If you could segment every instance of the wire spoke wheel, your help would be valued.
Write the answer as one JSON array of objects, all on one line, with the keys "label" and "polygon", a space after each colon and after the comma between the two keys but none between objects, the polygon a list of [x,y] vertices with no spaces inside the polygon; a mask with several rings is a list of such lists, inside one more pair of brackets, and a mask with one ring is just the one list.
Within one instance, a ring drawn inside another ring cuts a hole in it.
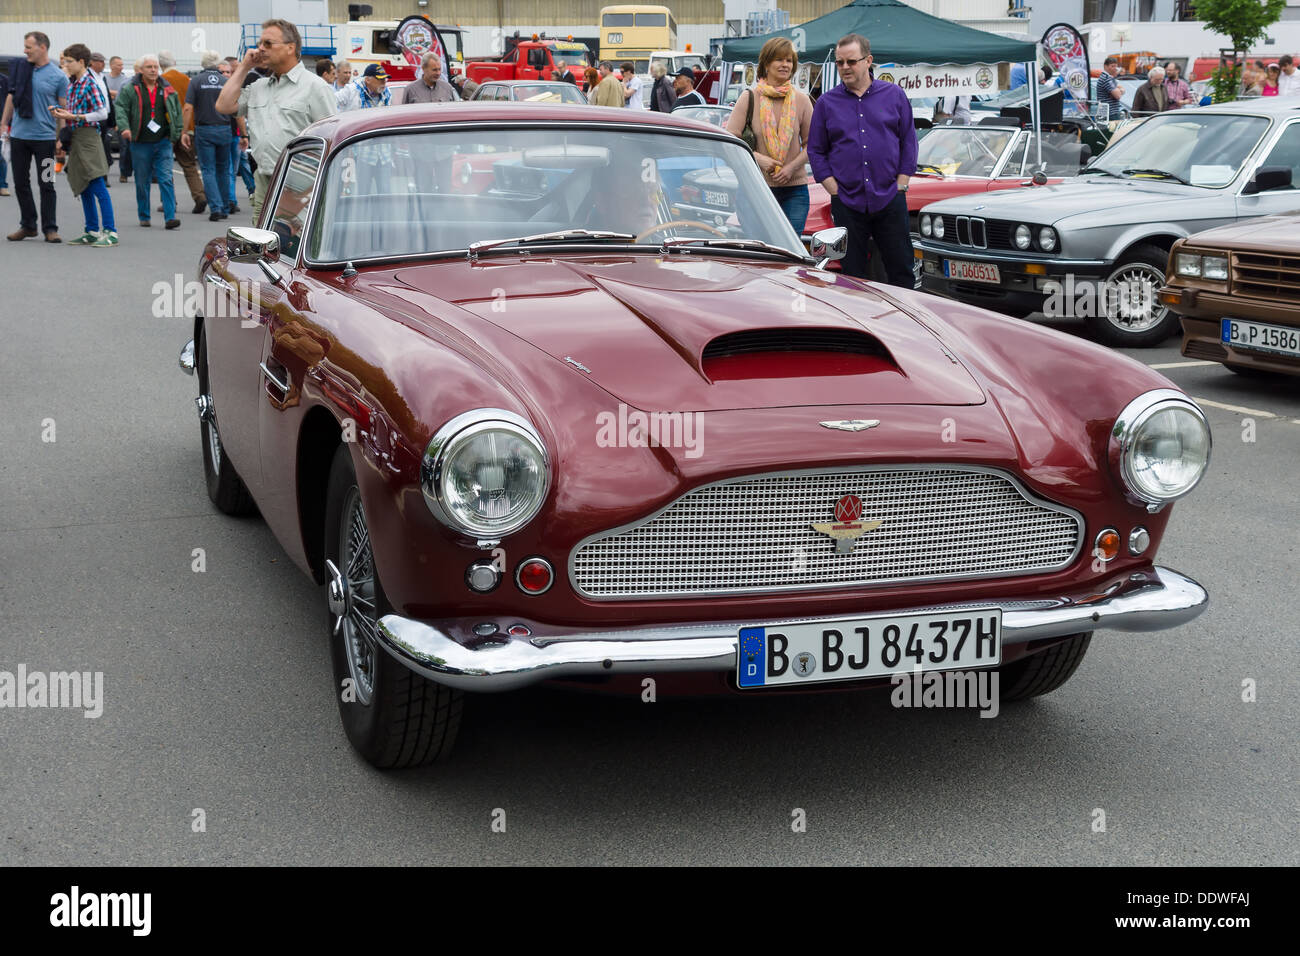
[{"label": "wire spoke wheel", "polygon": [[373,558],[368,529],[358,489],[354,486],[349,490],[344,502],[339,547],[346,597],[341,626],[349,673],[353,679],[358,702],[366,706],[370,703],[374,693],[376,656],[379,652],[377,637],[378,620]]}]

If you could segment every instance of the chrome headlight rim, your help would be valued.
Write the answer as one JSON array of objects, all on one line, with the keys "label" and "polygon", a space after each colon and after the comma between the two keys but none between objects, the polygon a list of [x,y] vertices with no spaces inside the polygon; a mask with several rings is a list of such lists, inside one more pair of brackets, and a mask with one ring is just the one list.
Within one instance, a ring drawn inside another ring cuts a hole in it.
[{"label": "chrome headlight rim", "polygon": [[932,220],[930,214],[923,214],[920,218],[920,231],[921,235],[928,238],[932,233]]},{"label": "chrome headlight rim", "polygon": [[1013,231],[1013,243],[1018,250],[1024,251],[1029,249],[1032,244],[1032,230],[1028,224],[1020,223]]},{"label": "chrome headlight rim", "polygon": [[[1212,433],[1204,413],[1194,401],[1183,393],[1172,389],[1158,389],[1144,393],[1130,402],[1115,420],[1109,443],[1109,457],[1130,500],[1143,505],[1154,512],[1192,492],[1199,484],[1208,470],[1212,455]],[[1172,408],[1177,408],[1191,413],[1199,422],[1205,433],[1206,449],[1205,463],[1196,479],[1178,494],[1170,496],[1157,495],[1145,489],[1132,473],[1131,452],[1144,424],[1154,415]]]},{"label": "chrome headlight rim", "polygon": [[[545,503],[551,484],[551,461],[545,443],[531,422],[517,413],[497,408],[482,408],[468,411],[455,416],[438,429],[427,446],[420,468],[420,484],[424,499],[432,514],[449,529],[472,538],[496,540],[521,529],[534,519]],[[541,486],[537,494],[537,506],[506,523],[493,524],[463,521],[449,508],[444,498],[443,483],[449,450],[462,438],[467,439],[490,429],[507,432],[531,444],[541,460]]]}]

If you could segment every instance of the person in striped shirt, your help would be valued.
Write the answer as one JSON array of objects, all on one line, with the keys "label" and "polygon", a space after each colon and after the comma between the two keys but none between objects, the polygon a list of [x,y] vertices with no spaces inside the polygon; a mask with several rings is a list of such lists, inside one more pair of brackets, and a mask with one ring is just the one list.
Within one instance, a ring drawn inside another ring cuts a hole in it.
[{"label": "person in striped shirt", "polygon": [[112,247],[118,244],[114,215],[106,181],[108,170],[100,129],[108,114],[107,97],[89,67],[91,52],[86,45],[78,43],[63,50],[62,62],[71,82],[68,94],[68,107],[51,110],[54,116],[65,121],[72,131],[67,151],[67,172],[69,187],[81,198],[85,220],[85,234],[69,243],[73,245]]}]

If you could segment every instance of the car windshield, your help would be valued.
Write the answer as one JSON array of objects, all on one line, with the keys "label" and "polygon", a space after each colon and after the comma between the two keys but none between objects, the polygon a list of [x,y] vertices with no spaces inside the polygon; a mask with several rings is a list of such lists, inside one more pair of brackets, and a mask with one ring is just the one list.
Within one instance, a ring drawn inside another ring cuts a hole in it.
[{"label": "car windshield", "polygon": [[1165,179],[1162,172],[1186,181],[1194,186],[1223,187],[1234,179],[1268,127],[1269,122],[1265,117],[1182,111],[1153,116],[1118,142],[1110,145],[1089,167],[1129,178]]},{"label": "car windshield", "polygon": [[665,238],[754,239],[804,256],[804,249],[743,145],[703,135],[625,130],[569,128],[558,125],[521,128],[482,125],[460,129],[381,134],[348,144],[334,154],[323,177],[308,245],[308,260],[319,264],[464,251],[474,242],[518,238],[572,230],[611,231],[636,237],[617,241],[659,247]]},{"label": "car windshield", "polygon": [[1016,129],[971,126],[935,127],[918,141],[918,172],[938,172],[945,175],[991,176],[1006,147],[1017,134]]},{"label": "car windshield", "polygon": [[561,102],[581,104],[585,105],[587,101],[580,91],[575,85],[564,82],[559,83],[529,84],[519,84],[513,87],[513,98],[518,101],[557,103]]},{"label": "car windshield", "polygon": [[1031,131],[1025,130],[1014,145],[1007,163],[1000,173],[1000,177],[1029,177],[1040,168],[1040,154],[1042,171],[1049,177],[1075,177],[1091,156],[1091,147],[1082,142],[1078,131],[1067,132],[1047,131],[1042,132],[1041,155],[1037,140]]}]

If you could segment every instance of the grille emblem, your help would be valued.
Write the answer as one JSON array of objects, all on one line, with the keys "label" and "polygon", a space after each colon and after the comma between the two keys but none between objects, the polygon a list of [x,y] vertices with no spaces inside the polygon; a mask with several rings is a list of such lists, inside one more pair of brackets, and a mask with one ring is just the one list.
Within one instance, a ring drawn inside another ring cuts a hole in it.
[{"label": "grille emblem", "polygon": [[883,524],[882,520],[861,521],[863,506],[860,497],[851,494],[842,496],[837,502],[835,508],[835,523],[819,524],[811,525],[814,531],[831,537],[835,542],[835,554],[848,554],[852,552],[857,538],[870,531],[874,530]]},{"label": "grille emblem", "polygon": [[818,422],[821,426],[831,429],[855,432],[864,430],[876,427],[881,424],[879,420],[836,420]]}]

